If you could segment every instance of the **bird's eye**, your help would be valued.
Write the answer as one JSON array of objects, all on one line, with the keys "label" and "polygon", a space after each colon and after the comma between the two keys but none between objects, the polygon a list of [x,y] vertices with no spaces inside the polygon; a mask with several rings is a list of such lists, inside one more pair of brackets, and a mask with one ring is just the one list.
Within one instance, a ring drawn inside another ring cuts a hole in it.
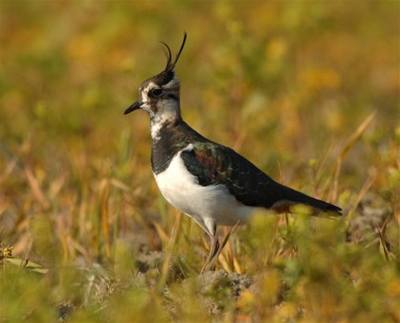
[{"label": "bird's eye", "polygon": [[154,88],[156,89],[152,89],[149,94],[150,94],[151,97],[157,97],[161,95],[162,94],[162,90],[159,88]]}]

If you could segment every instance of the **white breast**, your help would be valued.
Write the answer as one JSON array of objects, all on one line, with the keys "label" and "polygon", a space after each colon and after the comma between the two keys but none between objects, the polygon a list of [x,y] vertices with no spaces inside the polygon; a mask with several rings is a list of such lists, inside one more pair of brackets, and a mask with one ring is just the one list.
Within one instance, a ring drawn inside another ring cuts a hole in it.
[{"label": "white breast", "polygon": [[[234,225],[238,220],[245,221],[249,214],[254,209],[238,202],[233,195],[232,196],[224,185],[218,185],[202,186],[198,184],[196,177],[191,174],[186,168],[179,152],[172,160],[168,168],[162,173],[155,175],[156,182],[165,199],[175,207],[193,218],[202,226],[209,227],[208,222],[224,225]],[[193,145],[189,145],[183,150],[189,150],[193,149]]]}]

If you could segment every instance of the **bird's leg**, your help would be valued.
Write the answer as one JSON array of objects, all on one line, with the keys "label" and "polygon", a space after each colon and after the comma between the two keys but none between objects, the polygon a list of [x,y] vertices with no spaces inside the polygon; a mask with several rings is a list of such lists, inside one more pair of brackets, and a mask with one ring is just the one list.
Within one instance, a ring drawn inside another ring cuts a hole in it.
[{"label": "bird's leg", "polygon": [[226,234],[221,244],[219,242],[217,237],[216,232],[212,235],[210,235],[210,242],[211,240],[210,247],[210,252],[206,262],[202,269],[201,273],[205,271],[207,269],[213,269],[216,261],[229,239],[231,235],[237,228],[240,224],[240,223],[239,219],[234,226],[230,228],[228,232]]},{"label": "bird's leg", "polygon": [[201,270],[201,273],[209,269],[211,269],[211,266],[213,262],[214,257],[218,254],[219,249],[220,245],[219,244],[218,237],[215,232],[213,235],[210,235],[210,249],[209,254]]},{"label": "bird's leg", "polygon": [[231,235],[237,228],[240,224],[240,220],[238,220],[234,226],[232,226],[226,234],[224,238],[215,253],[215,254],[210,261],[209,266],[211,268],[212,268],[219,256],[222,251],[227,243]]}]

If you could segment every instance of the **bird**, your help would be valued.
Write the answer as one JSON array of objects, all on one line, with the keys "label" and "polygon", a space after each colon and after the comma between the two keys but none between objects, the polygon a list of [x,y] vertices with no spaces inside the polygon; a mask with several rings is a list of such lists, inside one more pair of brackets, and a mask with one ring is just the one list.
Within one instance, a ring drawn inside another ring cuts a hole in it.
[{"label": "bird", "polygon": [[140,99],[124,110],[125,115],[137,110],[145,110],[150,117],[151,149],[151,164],[154,177],[161,194],[171,205],[194,220],[210,238],[209,254],[202,269],[209,267],[222,250],[217,233],[217,226],[228,226],[233,227],[247,222],[251,214],[258,209],[269,209],[278,213],[289,212],[293,205],[300,204],[310,207],[316,214],[325,213],[332,215],[343,215],[340,207],[312,197],[277,182],[244,157],[231,148],[208,139],[195,130],[182,119],[180,100],[180,83],[175,72],[175,68],[185,45],[187,35],[185,31],[180,48],[174,58],[170,47],[161,41],[167,58],[166,66],[161,72],[142,82],[139,88]]}]

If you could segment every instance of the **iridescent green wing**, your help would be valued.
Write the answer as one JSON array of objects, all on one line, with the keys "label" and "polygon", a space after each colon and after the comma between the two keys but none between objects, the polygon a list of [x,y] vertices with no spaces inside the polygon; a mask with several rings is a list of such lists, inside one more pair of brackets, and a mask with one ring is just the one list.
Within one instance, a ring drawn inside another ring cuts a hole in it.
[{"label": "iridescent green wing", "polygon": [[268,176],[249,161],[230,148],[210,142],[200,142],[193,144],[193,148],[182,152],[181,156],[188,171],[196,177],[200,185],[205,186],[223,184],[236,199],[247,206],[262,207],[268,208],[297,203],[306,204],[322,211],[341,213],[341,209],[334,205],[314,198],[278,183]]},{"label": "iridescent green wing", "polygon": [[238,154],[233,150],[227,147],[213,143],[207,142],[193,144],[193,149],[181,152],[181,156],[188,171],[196,177],[200,185],[204,186],[222,184],[234,195],[237,200],[246,205],[251,206],[270,207],[281,198],[281,185],[274,181],[250,162]]}]

